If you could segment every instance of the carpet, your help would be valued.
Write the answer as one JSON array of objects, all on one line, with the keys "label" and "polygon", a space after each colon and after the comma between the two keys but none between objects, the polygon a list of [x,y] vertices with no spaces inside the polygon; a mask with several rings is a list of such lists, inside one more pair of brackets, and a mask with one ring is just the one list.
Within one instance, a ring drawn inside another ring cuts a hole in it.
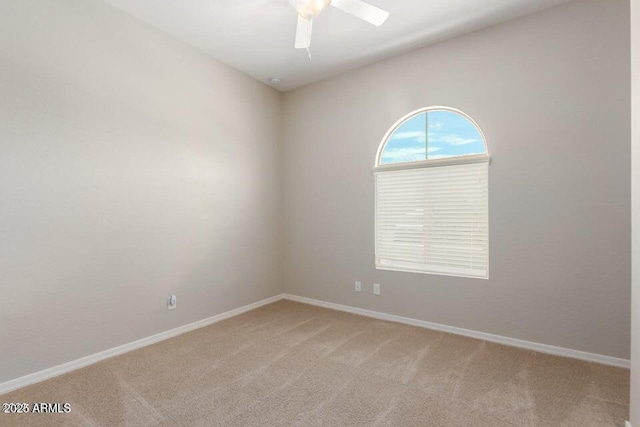
[{"label": "carpet", "polygon": [[21,426],[422,426],[490,426],[557,426],[604,427],[623,426],[629,410],[629,371],[525,350],[411,326],[373,319],[289,301],[280,301],[235,317],[2,396],[0,402],[47,402],[70,403],[70,413],[0,414],[0,425]]}]

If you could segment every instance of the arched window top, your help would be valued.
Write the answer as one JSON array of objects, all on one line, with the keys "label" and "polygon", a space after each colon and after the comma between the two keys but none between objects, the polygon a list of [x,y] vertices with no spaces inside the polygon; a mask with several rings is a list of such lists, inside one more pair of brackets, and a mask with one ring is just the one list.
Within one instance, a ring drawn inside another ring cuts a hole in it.
[{"label": "arched window top", "polygon": [[487,161],[489,157],[486,142],[482,132],[476,122],[470,117],[461,111],[446,107],[429,107],[412,112],[397,122],[386,134],[378,150],[375,168],[396,168],[428,166],[437,164],[460,163],[470,163],[478,161]]}]

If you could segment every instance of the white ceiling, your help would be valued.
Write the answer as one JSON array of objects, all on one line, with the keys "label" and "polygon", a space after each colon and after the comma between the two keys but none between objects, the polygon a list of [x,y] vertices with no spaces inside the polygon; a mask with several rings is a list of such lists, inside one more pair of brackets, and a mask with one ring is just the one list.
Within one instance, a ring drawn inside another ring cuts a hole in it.
[{"label": "white ceiling", "polygon": [[390,12],[390,17],[382,27],[376,27],[329,6],[314,22],[311,51],[312,61],[308,61],[305,51],[294,49],[297,14],[285,0],[104,0],[114,6],[132,15],[238,69],[268,84],[271,77],[282,78],[282,84],[272,86],[284,92],[396,54],[502,22],[569,1],[561,0],[367,0],[372,4]]}]

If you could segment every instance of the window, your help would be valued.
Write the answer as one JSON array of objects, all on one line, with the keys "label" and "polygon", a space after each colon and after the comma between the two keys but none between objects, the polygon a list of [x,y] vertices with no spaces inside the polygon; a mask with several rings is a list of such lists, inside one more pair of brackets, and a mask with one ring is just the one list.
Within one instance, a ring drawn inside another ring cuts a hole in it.
[{"label": "window", "polygon": [[379,148],[374,169],[376,190],[375,221],[376,267],[380,269],[483,278],[488,278],[488,173],[489,157],[485,139],[477,124],[467,115],[455,109],[440,107],[433,107],[416,111],[404,117],[387,133]]}]

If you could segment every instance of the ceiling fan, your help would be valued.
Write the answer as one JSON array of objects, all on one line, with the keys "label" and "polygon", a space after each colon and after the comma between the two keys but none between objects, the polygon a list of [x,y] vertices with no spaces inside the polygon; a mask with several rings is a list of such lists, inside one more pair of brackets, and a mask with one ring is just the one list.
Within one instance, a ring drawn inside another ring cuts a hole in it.
[{"label": "ceiling fan", "polygon": [[326,7],[330,5],[376,26],[382,25],[388,17],[389,13],[379,8],[360,0],[289,0],[290,5],[298,12],[298,18],[295,44],[295,48],[300,49],[306,49],[310,60],[311,58],[309,50],[311,43],[312,26],[314,20]]}]

